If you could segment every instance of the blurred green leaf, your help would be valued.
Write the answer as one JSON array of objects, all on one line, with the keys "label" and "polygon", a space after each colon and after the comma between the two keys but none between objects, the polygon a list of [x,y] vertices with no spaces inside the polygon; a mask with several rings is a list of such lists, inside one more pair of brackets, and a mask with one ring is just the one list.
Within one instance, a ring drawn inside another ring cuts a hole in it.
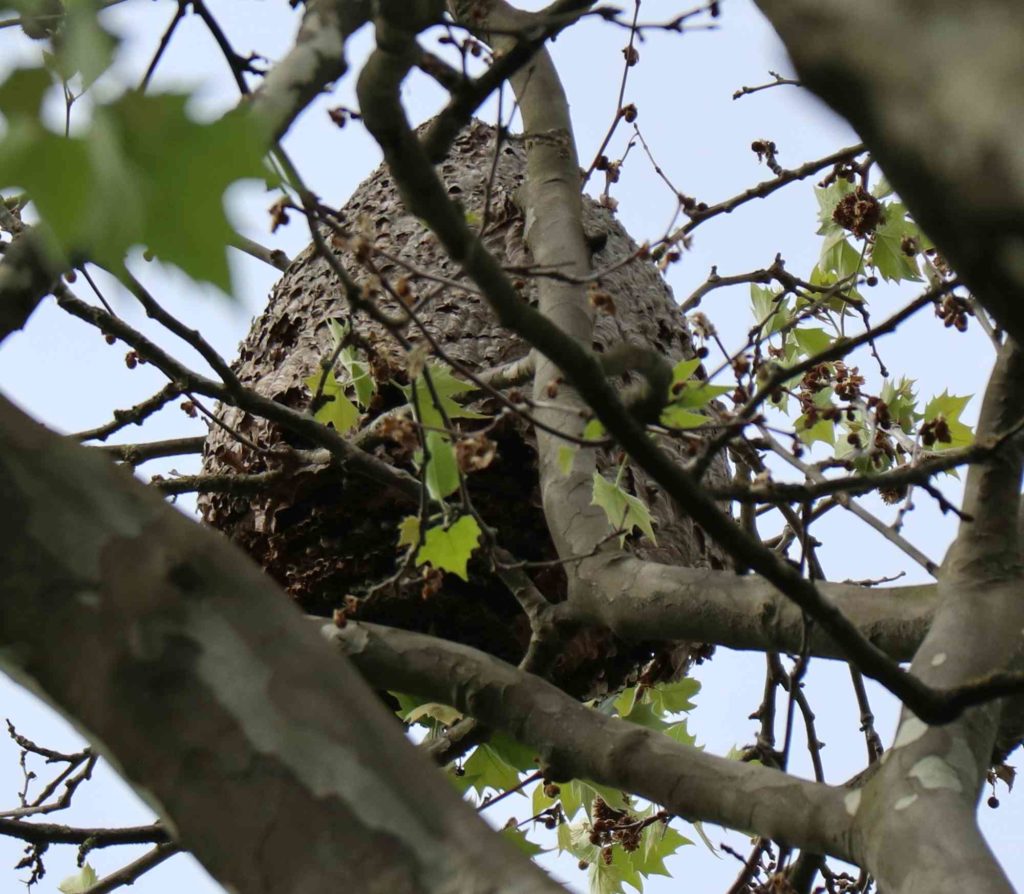
[{"label": "blurred green leaf", "polygon": [[441,500],[459,489],[459,475],[456,457],[449,438],[441,432],[430,430],[425,435],[427,450],[429,455],[424,475],[426,486],[431,497],[436,500]]}]

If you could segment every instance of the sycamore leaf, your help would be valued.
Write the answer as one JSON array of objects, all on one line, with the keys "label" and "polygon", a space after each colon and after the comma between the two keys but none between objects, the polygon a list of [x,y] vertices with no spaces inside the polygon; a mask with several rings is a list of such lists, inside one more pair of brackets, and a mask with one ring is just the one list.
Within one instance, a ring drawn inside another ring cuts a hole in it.
[{"label": "sycamore leaf", "polygon": [[821,249],[818,265],[822,270],[836,274],[838,279],[844,279],[852,274],[860,271],[862,267],[862,259],[861,252],[848,242],[844,230],[840,229],[826,236]]},{"label": "sycamore leaf", "polygon": [[973,442],[973,433],[970,427],[960,421],[960,416],[971,398],[971,395],[959,396],[950,395],[947,390],[941,395],[935,397],[927,404],[924,414],[924,422],[931,422],[942,416],[949,431],[950,439],[946,441],[936,441],[930,449],[939,450],[953,449],[968,446]]},{"label": "sycamore leaf", "polygon": [[808,446],[820,441],[833,447],[835,443],[834,422],[826,419],[820,419],[814,424],[808,427],[806,416],[802,415],[796,420],[795,430],[800,441]]},{"label": "sycamore leaf", "polygon": [[49,89],[54,86],[54,80],[51,74],[44,68],[15,69],[0,86],[0,111],[6,119],[9,128],[18,123],[32,123],[38,118],[44,96]]},{"label": "sycamore leaf", "polygon": [[789,319],[789,306],[788,299],[768,287],[763,287],[751,283],[751,299],[754,317],[757,324],[762,326],[762,335],[770,335],[784,327]]},{"label": "sycamore leaf", "polygon": [[919,233],[918,228],[906,219],[906,208],[900,203],[894,202],[884,206],[884,222],[876,228],[871,250],[871,261],[885,281],[896,281],[905,280],[920,281],[921,277],[915,258],[903,251],[903,239],[915,239]]},{"label": "sycamore leaf", "polygon": [[428,492],[433,499],[441,500],[457,490],[459,486],[459,476],[456,456],[449,438],[441,432],[427,431],[425,440],[429,456],[424,475]]},{"label": "sycamore leaf", "polygon": [[81,75],[83,86],[87,88],[110,66],[118,41],[101,26],[96,15],[101,5],[97,0],[63,0],[66,11],[62,29],[62,39],[54,44],[58,47],[57,58],[61,73],[66,80],[77,74]]},{"label": "sycamore leaf", "polygon": [[[316,420],[326,425],[330,425],[342,435],[355,428],[359,421],[359,411],[346,396],[344,387],[330,371],[325,374],[321,371],[305,378],[304,383],[315,396],[319,387],[322,403],[313,415]],[[323,384],[321,389],[321,379]]]},{"label": "sycamore leaf", "polygon": [[883,174],[876,182],[871,192],[874,197],[878,199],[882,199],[892,195],[893,190],[886,177]]},{"label": "sycamore leaf", "polygon": [[702,822],[696,821],[692,823],[692,824],[705,845],[712,854],[718,855],[718,850],[704,831]]},{"label": "sycamore leaf", "polygon": [[690,429],[698,427],[708,422],[707,416],[685,409],[682,405],[673,404],[663,409],[659,421],[664,427],[672,429]]},{"label": "sycamore leaf", "polygon": [[638,891],[642,891],[642,884],[638,875],[629,864],[628,857],[621,847],[615,847],[612,852],[613,856],[611,864],[606,864],[603,859],[597,859],[590,864],[588,875],[589,887],[589,894],[622,894],[625,884],[629,884]]},{"label": "sycamore leaf", "polygon": [[545,848],[527,839],[525,832],[515,828],[507,827],[501,830],[502,836],[512,843],[520,852],[531,858],[537,855],[545,852]]},{"label": "sycamore leaf", "polygon": [[904,377],[896,382],[888,380],[883,384],[880,396],[888,408],[890,417],[904,432],[909,433],[913,430],[916,421],[922,418],[921,414],[917,412],[916,405],[917,394],[914,390],[915,381]]},{"label": "sycamore leaf", "polygon": [[700,365],[700,358],[693,358],[679,361],[673,368],[673,376],[672,385],[688,381]]},{"label": "sycamore leaf", "polygon": [[692,746],[696,746],[696,735],[689,733],[687,722],[685,719],[669,726],[664,730],[665,734],[678,743]]},{"label": "sycamore leaf", "polygon": [[440,403],[440,408],[436,405],[423,373],[418,375],[411,386],[403,386],[402,390],[409,402],[417,407],[421,424],[427,427],[440,429],[445,427],[444,419],[441,411],[450,419],[459,418],[485,418],[483,414],[465,409],[453,398],[477,390],[475,385],[456,378],[447,366],[430,362],[428,366],[431,383]]},{"label": "sycamore leaf", "polygon": [[714,399],[733,390],[733,386],[719,385],[714,385],[698,380],[692,380],[674,394],[671,403],[687,409],[699,409],[704,407]]},{"label": "sycamore leaf", "polygon": [[627,797],[622,791],[587,780],[578,782],[585,801],[585,805],[589,813],[593,801],[596,796],[600,796],[606,803],[615,809],[630,809],[631,805]]},{"label": "sycamore leaf", "polygon": [[64,894],[84,894],[97,883],[98,879],[96,871],[87,863],[82,866],[80,871],[64,879],[58,886],[58,890]]},{"label": "sycamore leaf", "polygon": [[670,725],[662,719],[660,712],[656,711],[651,704],[639,702],[634,704],[628,714],[623,717],[627,721],[657,732],[665,732]]},{"label": "sycamore leaf", "polygon": [[488,744],[478,746],[464,765],[465,773],[474,778],[471,787],[481,794],[488,788],[501,792],[519,785],[519,772],[502,759]]},{"label": "sycamore leaf", "polygon": [[[83,136],[65,137],[48,131],[36,117],[8,113],[8,129],[0,143],[0,187],[24,187],[63,254],[71,258],[86,256],[111,269],[118,270],[132,245],[145,245],[160,259],[174,263],[194,279],[210,282],[228,292],[231,287],[226,247],[233,234],[222,204],[226,187],[243,178],[267,178],[261,162],[267,140],[256,121],[241,110],[207,125],[190,120],[185,110],[186,95],[142,95],[130,90],[115,101],[95,108],[91,125]],[[41,80],[34,75],[31,94],[21,109],[36,101]]]},{"label": "sycamore leaf", "polygon": [[821,328],[798,328],[793,331],[793,335],[802,353],[807,356],[813,356],[827,349],[832,344],[832,337]]},{"label": "sycamore leaf", "polygon": [[542,780],[534,787],[531,799],[531,804],[532,814],[536,816],[554,804],[558,798],[547,795],[544,790],[546,786]]},{"label": "sycamore leaf", "polygon": [[582,436],[585,440],[601,440],[605,435],[605,428],[599,419],[594,418],[589,421],[584,428]]},{"label": "sycamore leaf", "polygon": [[638,528],[653,544],[657,542],[653,530],[650,513],[645,504],[638,498],[625,492],[619,484],[606,480],[596,469],[593,475],[593,490],[592,505],[596,505],[603,509],[612,528],[626,532],[620,537],[620,544],[624,544],[626,535]]},{"label": "sycamore leaf", "polygon": [[398,525],[399,535],[398,548],[415,546],[419,543],[420,527],[420,520],[418,516],[407,516]]},{"label": "sycamore leaf", "polygon": [[826,235],[842,229],[834,219],[834,214],[837,206],[842,198],[854,189],[853,185],[844,178],[838,178],[826,188],[815,188],[814,193],[819,206],[818,217],[820,225],[817,235]]},{"label": "sycamore leaf", "polygon": [[611,706],[618,715],[623,718],[628,717],[636,702],[637,698],[638,687],[631,686],[626,688],[612,701]]},{"label": "sycamore leaf", "polygon": [[417,705],[405,715],[404,720],[410,724],[422,722],[424,718],[429,718],[437,721],[443,725],[450,727],[460,720],[463,715],[453,707],[434,702]]},{"label": "sycamore leaf", "polygon": [[[682,847],[694,844],[666,823],[658,822],[648,827],[644,835],[643,847],[633,854],[634,864],[644,876],[654,875],[669,876],[664,863],[665,859],[673,855]],[[642,856],[641,861],[637,860],[637,856]]]},{"label": "sycamore leaf", "polygon": [[341,350],[338,358],[348,374],[350,383],[355,392],[356,400],[363,409],[367,408],[377,390],[377,385],[371,374],[368,363],[360,359],[358,353],[355,348],[348,346]]},{"label": "sycamore leaf", "polygon": [[489,739],[487,744],[502,760],[519,771],[533,770],[536,766],[536,750],[523,745],[507,735],[500,733],[495,733]]},{"label": "sycamore leaf", "polygon": [[397,716],[404,720],[408,714],[418,706],[422,704],[426,704],[426,700],[420,697],[389,690],[388,692],[397,702],[399,706],[396,712]]},{"label": "sycamore leaf", "polygon": [[659,712],[671,714],[693,710],[695,705],[691,699],[700,691],[701,685],[699,681],[690,677],[684,677],[676,682],[664,683],[646,691],[646,696]]},{"label": "sycamore leaf", "polygon": [[472,515],[464,515],[447,529],[442,525],[433,526],[426,531],[423,545],[419,550],[416,558],[417,564],[431,563],[435,568],[455,574],[468,582],[467,562],[477,546],[482,532]]}]

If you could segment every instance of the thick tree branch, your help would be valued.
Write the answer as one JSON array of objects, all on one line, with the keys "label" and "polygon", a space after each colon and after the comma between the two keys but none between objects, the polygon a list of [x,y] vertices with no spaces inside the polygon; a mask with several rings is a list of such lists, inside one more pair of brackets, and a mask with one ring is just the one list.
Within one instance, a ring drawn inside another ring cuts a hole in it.
[{"label": "thick tree branch", "polygon": [[0,555],[0,660],[5,671],[75,718],[151,801],[182,846],[192,851],[218,880],[238,891],[279,893],[350,889],[385,892],[558,891],[558,887],[488,832],[402,735],[400,729],[350,667],[338,663],[270,581],[231,544],[186,519],[104,457],[47,432],[5,401],[0,402],[0,496],[6,509],[0,524],[5,549]]},{"label": "thick tree branch", "polygon": [[40,301],[47,295],[60,276],[60,271],[49,256],[42,235],[36,228],[26,228],[6,248],[0,260],[0,341],[23,327]]},{"label": "thick tree branch", "polygon": [[537,751],[547,775],[556,780],[583,778],[646,797],[687,820],[705,820],[840,857],[848,857],[845,832],[849,819],[841,789],[800,780],[769,768],[721,758],[676,742],[669,737],[585,707],[553,685],[477,650],[428,636],[374,625],[350,623],[342,629],[320,623],[321,629],[375,686],[391,688],[448,703],[495,729],[499,729]]},{"label": "thick tree branch", "polygon": [[[502,324],[533,344],[546,359],[557,366],[627,453],[719,544],[741,564],[766,578],[824,628],[862,672],[880,682],[923,717],[942,722],[955,716],[951,703],[899,667],[867,639],[799,571],[739,528],[701,488],[698,481],[648,438],[644,425],[635,419],[608,382],[595,355],[574,336],[572,317],[586,312],[570,299],[563,310],[571,327],[568,331],[522,300],[498,264],[467,225],[463,213],[453,205],[423,149],[410,128],[399,100],[399,87],[418,55],[408,23],[377,19],[378,46],[359,75],[358,92],[366,126],[379,143],[408,210],[426,220],[454,260],[458,261],[483,292]],[[592,513],[580,477],[569,476],[570,490],[561,487],[562,505],[581,511],[562,513],[544,497],[549,521],[565,516],[565,523],[550,526],[560,555],[584,554],[601,538],[592,536],[600,519]],[[556,132],[550,140],[568,154],[572,147]],[[543,379],[539,364],[537,380]]]},{"label": "thick tree branch", "polygon": [[256,114],[265,121],[275,141],[281,139],[296,117],[317,97],[327,84],[341,77],[348,69],[345,53],[345,41],[368,20],[371,5],[369,0],[310,0],[306,5],[301,27],[292,48],[269,72],[260,87],[253,95],[252,103]]},{"label": "thick tree branch", "polygon": [[[878,879],[880,887],[897,894],[921,890],[1007,892],[1012,888],[981,838],[976,825],[975,805],[991,760],[1002,711],[1002,701],[991,700],[944,727],[928,727],[905,709],[896,739],[880,770],[863,790],[863,800],[857,809],[855,842],[862,861]],[[1015,672],[1021,669],[1020,631],[1024,626],[1024,605],[1019,597],[1022,574],[1017,525],[1006,521],[1017,518],[1024,451],[1019,434],[997,453],[968,470],[964,504],[972,519],[961,523],[959,534],[942,567],[935,619],[912,665],[912,672],[926,684],[950,690],[986,675]],[[993,438],[1017,422],[1024,410],[1024,356],[1010,338],[1001,351],[986,392],[977,434],[981,439]]]},{"label": "thick tree branch", "polygon": [[856,129],[917,221],[999,325],[1024,344],[1024,161],[1018,148],[1024,129],[1024,20],[1016,0],[981,0],[968,4],[945,0],[894,4],[886,0],[849,4],[836,0],[756,0],[787,46],[802,83],[823,98]]}]

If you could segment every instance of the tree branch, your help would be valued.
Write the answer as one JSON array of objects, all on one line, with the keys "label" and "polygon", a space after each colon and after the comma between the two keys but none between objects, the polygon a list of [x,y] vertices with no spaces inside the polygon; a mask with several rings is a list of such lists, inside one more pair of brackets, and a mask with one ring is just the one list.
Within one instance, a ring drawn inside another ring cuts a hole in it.
[{"label": "tree branch", "polygon": [[267,577],[226,540],[195,525],[102,456],[46,431],[5,401],[0,401],[0,494],[7,509],[0,523],[5,549],[0,555],[4,597],[0,602],[0,661],[4,670],[72,716],[112,754],[127,779],[148,795],[176,836],[225,886],[259,894],[355,889],[371,892],[556,892],[558,887],[486,828],[405,739],[389,714],[348,665],[340,664]]},{"label": "tree branch", "polygon": [[553,685],[476,650],[444,640],[390,628],[351,622],[342,629],[321,623],[321,633],[337,645],[375,685],[430,698],[451,705],[536,750],[549,779],[584,778],[648,798],[687,820],[713,822],[840,857],[849,856],[844,832],[849,820],[841,790],[797,779],[769,768],[721,758],[676,742],[669,737],[585,707]]}]

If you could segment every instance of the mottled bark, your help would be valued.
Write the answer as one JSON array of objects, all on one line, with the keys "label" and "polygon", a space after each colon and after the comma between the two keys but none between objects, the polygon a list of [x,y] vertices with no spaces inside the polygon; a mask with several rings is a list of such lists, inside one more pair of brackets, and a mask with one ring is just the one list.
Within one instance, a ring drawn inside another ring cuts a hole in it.
[{"label": "mottled bark", "polygon": [[321,630],[375,685],[397,689],[454,706],[536,750],[549,777],[559,781],[583,778],[643,796],[690,821],[709,821],[849,860],[846,831],[849,822],[844,789],[804,781],[775,769],[714,756],[692,746],[679,744],[666,735],[585,707],[549,683],[469,648],[423,635],[352,622],[342,630],[320,624]]},{"label": "mottled bark", "polygon": [[560,890],[488,830],[404,738],[402,730],[346,662],[339,662],[270,581],[235,548],[185,518],[104,457],[50,433],[2,400],[0,407],[0,495],[6,508],[0,527],[5,548],[0,556],[0,668],[66,712],[160,814],[174,838],[231,890],[277,894],[350,889],[385,892],[537,892]]}]

